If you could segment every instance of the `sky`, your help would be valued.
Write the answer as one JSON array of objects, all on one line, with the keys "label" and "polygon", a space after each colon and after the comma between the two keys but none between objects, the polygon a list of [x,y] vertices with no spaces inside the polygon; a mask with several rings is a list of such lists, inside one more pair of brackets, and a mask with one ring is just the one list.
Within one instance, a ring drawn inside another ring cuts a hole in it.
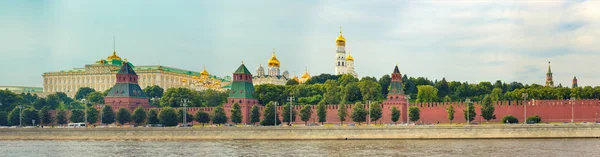
[{"label": "sky", "polygon": [[300,76],[307,67],[309,74],[334,73],[335,41],[342,26],[348,52],[354,57],[356,70],[359,77],[370,76],[380,77],[393,71],[394,66],[398,65],[402,73],[412,77],[422,76],[434,80],[443,78],[473,83],[500,80],[507,82],[517,81],[528,84],[544,84],[549,60],[551,62],[555,85],[571,86],[572,77],[577,76],[580,85],[600,86],[600,72],[595,68],[600,67],[600,1],[561,1],[557,0],[529,1],[425,1],[377,0],[277,1],[273,0],[255,1],[183,1],[101,0],[11,1],[0,1],[0,59],[1,85],[30,86],[42,86],[42,73],[80,68],[111,55],[115,36],[117,54],[136,65],[162,65],[200,72],[204,66],[212,75],[223,76],[230,75],[243,62],[253,74],[260,63],[265,67],[274,49],[283,69]]}]

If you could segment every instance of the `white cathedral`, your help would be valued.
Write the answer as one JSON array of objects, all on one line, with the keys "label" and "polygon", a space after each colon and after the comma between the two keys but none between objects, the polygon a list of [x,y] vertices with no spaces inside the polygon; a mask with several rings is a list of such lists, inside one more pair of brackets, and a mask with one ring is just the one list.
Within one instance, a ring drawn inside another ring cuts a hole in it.
[{"label": "white cathedral", "polygon": [[334,64],[335,64],[335,75],[338,75],[349,74],[355,77],[356,78],[358,78],[358,76],[354,69],[354,60],[352,56],[348,53],[348,55],[346,55],[346,51],[345,47],[346,43],[346,39],[342,36],[341,26],[340,28],[340,35],[337,37],[336,42],[336,56]]},{"label": "white cathedral", "polygon": [[281,75],[280,71],[280,63],[276,57],[274,52],[273,51],[272,57],[269,59],[268,64],[267,75],[265,75],[265,70],[262,65],[262,63],[256,70],[256,74],[258,75],[253,76],[253,84],[254,86],[262,84],[270,84],[281,85],[285,85],[289,79],[289,72],[285,69]]}]

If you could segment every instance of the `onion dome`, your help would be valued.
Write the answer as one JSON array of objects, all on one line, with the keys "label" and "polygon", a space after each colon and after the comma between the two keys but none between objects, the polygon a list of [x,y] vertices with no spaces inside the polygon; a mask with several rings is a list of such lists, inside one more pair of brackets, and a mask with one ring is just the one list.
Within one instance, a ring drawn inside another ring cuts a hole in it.
[{"label": "onion dome", "polygon": [[346,39],[342,36],[342,31],[340,26],[340,33],[338,37],[336,39],[336,46],[345,46]]},{"label": "onion dome", "polygon": [[258,68],[257,66],[257,69],[255,70],[260,71],[264,71],[264,69],[261,63]]},{"label": "onion dome", "polygon": [[346,58],[347,61],[354,61],[353,57],[350,55],[349,54]]},{"label": "onion dome", "polygon": [[299,84],[300,82],[300,81],[298,77],[296,76],[295,75],[292,79],[298,82]]},{"label": "onion dome", "polygon": [[282,74],[284,77],[288,78],[289,76],[289,72],[286,70],[284,70]]},{"label": "onion dome", "polygon": [[301,77],[301,78],[306,79],[312,77],[307,73],[309,72],[305,72]]},{"label": "onion dome", "polygon": [[273,52],[272,57],[269,59],[268,64],[269,67],[274,66],[278,67],[280,66],[280,62],[278,60],[275,55],[275,52]]},{"label": "onion dome", "polygon": [[201,72],[201,74],[200,72],[201,76],[209,76],[209,73],[207,72],[205,66],[204,68]]},{"label": "onion dome", "polygon": [[116,51],[113,51],[113,55],[108,57],[107,56],[107,60],[121,60],[121,58],[120,57],[116,55]]}]

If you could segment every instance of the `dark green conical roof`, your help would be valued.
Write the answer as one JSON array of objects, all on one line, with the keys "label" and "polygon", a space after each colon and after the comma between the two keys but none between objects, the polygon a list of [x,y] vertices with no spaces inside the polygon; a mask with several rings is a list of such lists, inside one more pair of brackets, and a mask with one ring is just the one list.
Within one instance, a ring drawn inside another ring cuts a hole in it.
[{"label": "dark green conical roof", "polygon": [[248,69],[247,69],[243,63],[242,63],[238,69],[233,73],[236,74],[251,74]]},{"label": "dark green conical roof", "polygon": [[126,74],[137,75],[133,69],[133,67],[128,63],[130,62],[125,62],[119,71],[118,74]]}]

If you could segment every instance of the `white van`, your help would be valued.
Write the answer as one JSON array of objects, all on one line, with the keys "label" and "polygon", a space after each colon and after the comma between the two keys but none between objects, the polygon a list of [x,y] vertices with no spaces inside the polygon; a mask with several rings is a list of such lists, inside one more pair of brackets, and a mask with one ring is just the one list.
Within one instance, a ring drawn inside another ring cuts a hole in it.
[{"label": "white van", "polygon": [[86,124],[84,123],[69,123],[68,126],[70,128],[85,128],[86,126]]}]

